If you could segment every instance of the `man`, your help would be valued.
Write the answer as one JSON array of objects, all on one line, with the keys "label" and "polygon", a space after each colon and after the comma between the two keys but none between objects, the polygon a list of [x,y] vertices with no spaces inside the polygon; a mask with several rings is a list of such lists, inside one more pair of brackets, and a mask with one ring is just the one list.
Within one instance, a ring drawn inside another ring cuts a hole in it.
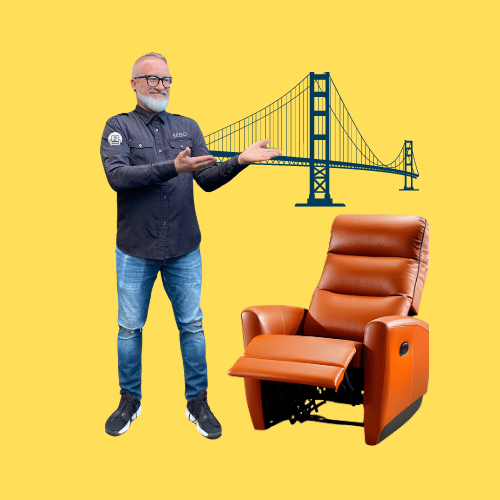
[{"label": "man", "polygon": [[159,271],[166,292],[171,302],[179,332],[184,369],[186,406],[185,414],[203,436],[214,440],[221,436],[221,427],[207,403],[207,373],[204,336],[200,303],[202,269],[199,247],[201,237],[194,206],[193,178],[204,191],[212,191],[228,182],[252,162],[266,161],[281,154],[281,150],[264,148],[268,140],[254,144],[240,154],[217,166],[214,157],[209,154],[202,133],[196,122],[183,116],[166,113],[172,81],[166,59],[155,52],[139,57],[133,67],[131,85],[137,96],[137,105],[134,111],[114,116],[107,121],[101,143],[101,156],[108,181],[117,194],[118,214],[116,260],[119,310],[118,315],[118,362],[121,399],[118,408],[107,420],[105,427],[107,433],[114,436],[122,435],[141,412],[141,370],[142,330],[146,320],[153,285]]}]

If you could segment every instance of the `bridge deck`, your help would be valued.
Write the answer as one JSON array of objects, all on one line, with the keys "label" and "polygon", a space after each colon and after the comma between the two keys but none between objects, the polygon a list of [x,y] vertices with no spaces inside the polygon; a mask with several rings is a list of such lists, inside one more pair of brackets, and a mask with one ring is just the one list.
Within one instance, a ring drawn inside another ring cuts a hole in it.
[{"label": "bridge deck", "polygon": [[[339,161],[335,161],[315,160],[314,165],[317,167],[322,167],[348,169],[374,171],[402,175],[406,175],[414,178],[418,178],[418,173],[411,172],[407,172],[393,168],[381,166]],[[310,159],[290,156],[281,156],[276,160],[271,160],[265,163],[264,162],[258,163],[262,165],[280,165],[306,167],[310,167]],[[231,152],[210,150],[210,153],[217,158],[223,160],[230,158],[238,154],[238,152]]]}]

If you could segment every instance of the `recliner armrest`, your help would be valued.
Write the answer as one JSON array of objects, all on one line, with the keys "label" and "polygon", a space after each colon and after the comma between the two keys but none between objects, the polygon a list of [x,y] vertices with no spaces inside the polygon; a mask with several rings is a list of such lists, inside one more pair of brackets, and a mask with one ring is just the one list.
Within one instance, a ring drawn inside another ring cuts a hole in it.
[{"label": "recliner armrest", "polygon": [[384,324],[387,331],[390,331],[391,329],[396,327],[407,326],[411,327],[416,326],[420,327],[429,332],[429,324],[415,317],[407,316],[402,316],[395,315],[393,316],[387,316],[375,319],[368,324],[365,330],[365,338],[370,325],[374,323],[380,323]]},{"label": "recliner armrest", "polygon": [[385,316],[372,321],[365,327],[363,358],[365,382],[364,387],[365,437],[367,444],[373,445],[378,443],[402,424],[411,412],[408,408],[422,397],[427,391],[429,372],[429,324],[416,318],[407,316]]},{"label": "recliner armrest", "polygon": [[242,311],[242,324],[244,345],[245,349],[255,336],[264,334],[285,335],[294,335],[300,332],[307,309],[292,306],[276,305],[267,305],[265,306],[253,306],[246,308]]}]

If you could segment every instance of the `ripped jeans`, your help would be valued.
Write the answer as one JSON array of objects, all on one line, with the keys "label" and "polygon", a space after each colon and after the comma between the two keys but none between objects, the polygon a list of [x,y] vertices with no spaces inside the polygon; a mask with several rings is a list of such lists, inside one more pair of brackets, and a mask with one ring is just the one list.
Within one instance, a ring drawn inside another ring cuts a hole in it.
[{"label": "ripped jeans", "polygon": [[141,382],[142,330],[146,321],[153,285],[159,271],[166,292],[171,302],[180,337],[180,344],[183,361],[185,384],[185,398],[190,400],[207,389],[207,372],[205,342],[202,321],[203,316],[200,306],[202,271],[201,257],[199,248],[185,255],[163,261],[129,256],[116,247],[116,262],[119,309],[118,320],[119,329],[118,338],[118,360],[119,382],[122,394],[126,391],[141,400]]}]

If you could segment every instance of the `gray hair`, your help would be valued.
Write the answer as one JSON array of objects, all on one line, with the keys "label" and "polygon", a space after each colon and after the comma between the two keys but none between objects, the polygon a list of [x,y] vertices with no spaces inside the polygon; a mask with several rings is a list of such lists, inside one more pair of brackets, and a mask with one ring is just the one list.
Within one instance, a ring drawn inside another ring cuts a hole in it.
[{"label": "gray hair", "polygon": [[152,52],[150,52],[138,58],[134,64],[132,71],[132,78],[134,78],[137,72],[140,62],[145,58],[150,57],[154,57],[158,58],[162,60],[167,64],[167,62],[166,58],[162,55],[158,53]]}]

